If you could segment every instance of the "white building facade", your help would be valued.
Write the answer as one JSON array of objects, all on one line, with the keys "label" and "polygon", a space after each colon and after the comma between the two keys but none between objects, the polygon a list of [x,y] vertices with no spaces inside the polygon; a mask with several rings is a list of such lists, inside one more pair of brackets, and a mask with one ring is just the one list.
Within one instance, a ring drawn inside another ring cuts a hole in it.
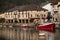
[{"label": "white building facade", "polygon": [[[14,22],[18,22],[18,23],[28,23],[28,22],[31,23],[31,21],[33,21],[34,19],[39,19],[40,17],[45,15],[47,16],[47,12],[44,12],[44,11],[20,11],[20,12],[18,10],[17,11],[13,11],[13,12],[5,12],[5,20],[6,20],[6,22],[12,23],[13,22],[14,23]],[[39,17],[38,17],[39,16]],[[33,20],[32,19],[33,19]]]},{"label": "white building facade", "polygon": [[[5,18],[5,22],[8,23],[12,23],[16,22],[21,23],[31,23],[36,19],[42,18],[40,20],[42,21],[46,19],[48,12],[48,11],[40,7],[40,5],[36,5],[32,4],[33,5],[27,5],[17,6],[13,8],[8,10],[9,11],[4,12],[4,14],[2,14],[1,13],[0,18]],[[54,15],[52,20],[55,21],[58,19],[59,22],[59,18],[56,17],[58,17],[58,13],[60,13],[60,6],[58,8],[58,5],[60,5],[60,3],[59,1],[58,4],[54,4],[53,2],[54,11],[53,9],[54,13]],[[4,15],[4,16],[3,17],[3,15]],[[59,14],[59,16],[60,16],[60,15]]]}]

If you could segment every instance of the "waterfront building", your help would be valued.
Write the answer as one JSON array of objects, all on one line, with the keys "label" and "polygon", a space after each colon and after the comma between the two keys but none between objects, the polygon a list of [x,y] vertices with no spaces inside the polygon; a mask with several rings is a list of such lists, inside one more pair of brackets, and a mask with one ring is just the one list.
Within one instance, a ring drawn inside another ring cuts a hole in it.
[{"label": "waterfront building", "polygon": [[5,22],[8,23],[18,23],[16,22],[21,23],[34,23],[32,22],[36,19],[40,19],[40,18],[44,20],[44,18],[46,18],[48,11],[47,10],[40,7],[40,5],[36,5],[32,4],[34,5],[27,5],[17,6],[13,8],[8,10],[9,11],[4,12],[5,16]]}]

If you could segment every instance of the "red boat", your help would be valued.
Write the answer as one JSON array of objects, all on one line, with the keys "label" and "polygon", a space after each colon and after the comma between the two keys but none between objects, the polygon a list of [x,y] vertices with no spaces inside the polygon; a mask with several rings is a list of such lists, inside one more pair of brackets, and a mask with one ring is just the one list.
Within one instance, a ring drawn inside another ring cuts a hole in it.
[{"label": "red boat", "polygon": [[55,28],[55,24],[53,23],[45,23],[41,25],[39,25],[35,28],[38,30],[40,30],[50,32],[54,32]]}]

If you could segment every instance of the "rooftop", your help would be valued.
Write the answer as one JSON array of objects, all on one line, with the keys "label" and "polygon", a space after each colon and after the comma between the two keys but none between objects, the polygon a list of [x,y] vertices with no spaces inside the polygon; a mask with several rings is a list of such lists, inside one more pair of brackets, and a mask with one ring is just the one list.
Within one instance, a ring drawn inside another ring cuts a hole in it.
[{"label": "rooftop", "polygon": [[21,11],[31,11],[29,10],[33,11],[31,10],[37,10],[41,11],[42,10],[47,10],[42,8],[41,9],[40,5],[39,5],[31,4],[33,5],[28,5],[16,6],[15,7],[8,10],[7,12],[16,10]]}]

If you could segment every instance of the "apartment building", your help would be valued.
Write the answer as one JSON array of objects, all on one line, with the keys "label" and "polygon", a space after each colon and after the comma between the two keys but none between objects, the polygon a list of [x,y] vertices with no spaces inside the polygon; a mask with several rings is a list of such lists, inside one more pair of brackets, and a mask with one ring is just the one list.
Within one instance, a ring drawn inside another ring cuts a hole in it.
[{"label": "apartment building", "polygon": [[52,3],[54,8],[54,17],[53,15],[54,21],[60,21],[60,6],[59,8],[60,2],[54,2],[56,3]]},{"label": "apartment building", "polygon": [[[5,22],[8,23],[16,23],[14,22],[18,23],[16,22],[21,23],[31,23],[36,19],[45,20],[47,16],[48,12],[48,10],[41,8],[40,5],[31,4],[33,5],[28,5],[16,6],[15,7],[8,10],[2,14],[0,14],[0,18],[5,18]],[[60,12],[60,6],[59,8],[60,2],[56,2],[51,4],[53,4],[54,11],[52,12],[54,12],[53,21],[59,21],[60,19],[59,20],[60,16],[59,14]],[[58,17],[59,17],[59,18],[58,19]]]},{"label": "apartment building", "polygon": [[13,8],[8,10],[9,11],[4,12],[5,16],[5,22],[8,23],[16,23],[14,22],[18,23],[16,22],[21,23],[31,23],[36,19],[40,19],[40,18],[44,20],[47,16],[48,11],[47,10],[40,7],[40,5],[24,5],[20,6],[17,6]]}]

